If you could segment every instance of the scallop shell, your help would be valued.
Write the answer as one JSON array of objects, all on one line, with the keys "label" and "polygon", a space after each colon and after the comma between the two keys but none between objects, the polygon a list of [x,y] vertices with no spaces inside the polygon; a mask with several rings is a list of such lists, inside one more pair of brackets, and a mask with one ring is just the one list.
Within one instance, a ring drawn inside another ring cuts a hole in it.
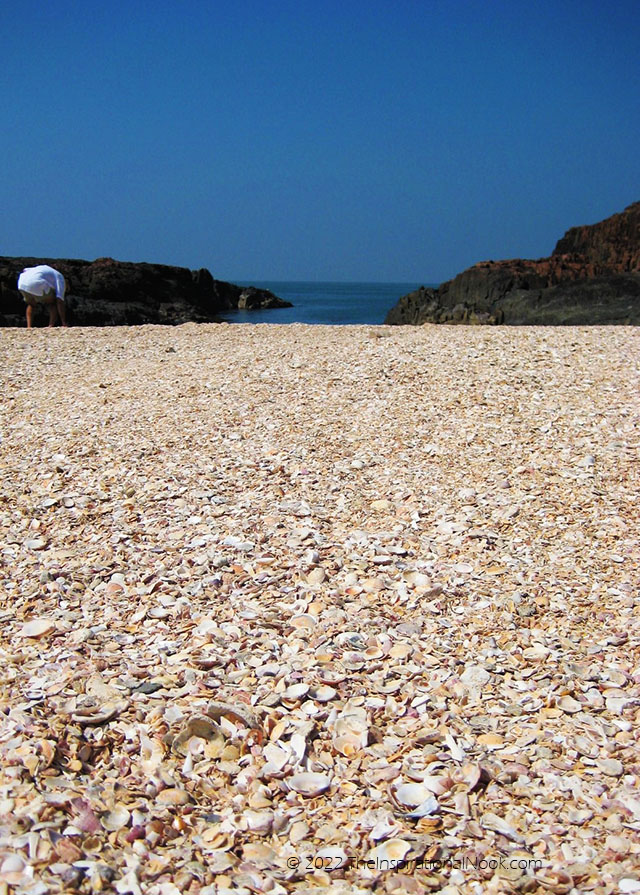
[{"label": "scallop shell", "polygon": [[422,783],[400,783],[391,787],[391,793],[397,804],[405,809],[410,809],[415,808],[423,802],[433,794],[431,790]]},{"label": "scallop shell", "polygon": [[309,692],[309,685],[302,683],[294,684],[286,688],[281,697],[285,701],[298,701]]},{"label": "scallop shell", "polygon": [[320,685],[310,689],[310,696],[316,701],[322,703],[329,702],[337,696],[337,690],[328,685]]},{"label": "scallop shell", "polygon": [[331,779],[327,774],[308,772],[304,772],[288,778],[287,783],[290,789],[306,797],[313,797],[319,795],[328,790],[331,785]]}]

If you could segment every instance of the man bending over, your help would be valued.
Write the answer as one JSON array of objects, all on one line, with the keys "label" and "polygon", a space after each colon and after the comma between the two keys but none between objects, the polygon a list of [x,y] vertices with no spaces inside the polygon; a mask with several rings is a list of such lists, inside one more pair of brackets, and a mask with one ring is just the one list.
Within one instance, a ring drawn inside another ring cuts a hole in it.
[{"label": "man bending over", "polygon": [[59,315],[62,326],[67,327],[65,299],[66,284],[63,275],[58,271],[47,265],[37,265],[39,266],[24,269],[18,279],[18,288],[26,303],[26,316],[27,328],[32,328],[35,305],[44,304],[48,306],[49,314],[49,327],[55,326],[57,317]]}]

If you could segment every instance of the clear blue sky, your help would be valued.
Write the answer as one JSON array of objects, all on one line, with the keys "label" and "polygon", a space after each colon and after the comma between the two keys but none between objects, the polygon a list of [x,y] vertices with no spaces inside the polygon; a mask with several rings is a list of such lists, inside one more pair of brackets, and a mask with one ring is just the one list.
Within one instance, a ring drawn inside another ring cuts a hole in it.
[{"label": "clear blue sky", "polygon": [[117,259],[208,267],[217,278],[246,282],[263,279],[441,281],[481,259],[546,256],[569,226],[597,221],[640,199],[640,6],[636,0],[387,0],[285,0],[104,0],[4,0],[0,6],[0,82],[2,93],[0,254]]}]

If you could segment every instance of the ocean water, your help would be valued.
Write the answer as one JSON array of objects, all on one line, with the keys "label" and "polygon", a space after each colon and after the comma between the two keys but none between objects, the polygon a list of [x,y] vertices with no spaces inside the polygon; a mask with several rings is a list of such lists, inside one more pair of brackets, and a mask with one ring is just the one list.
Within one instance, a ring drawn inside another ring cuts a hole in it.
[{"label": "ocean water", "polygon": [[225,321],[240,323],[264,323],[283,324],[296,323],[338,325],[361,324],[382,324],[387,313],[400,297],[426,284],[416,283],[367,283],[345,282],[286,282],[261,281],[244,284],[268,289],[281,298],[292,302],[292,308],[247,311],[243,310],[227,312],[220,317]]}]

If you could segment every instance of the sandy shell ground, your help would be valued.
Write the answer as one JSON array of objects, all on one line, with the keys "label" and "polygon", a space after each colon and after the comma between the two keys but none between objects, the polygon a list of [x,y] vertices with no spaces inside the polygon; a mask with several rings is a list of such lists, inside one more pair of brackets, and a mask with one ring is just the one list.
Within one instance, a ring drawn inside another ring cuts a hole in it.
[{"label": "sandy shell ground", "polygon": [[272,892],[627,893],[640,892],[640,619],[639,568],[640,330],[631,328],[422,328],[189,325],[178,327],[1,331],[0,566],[0,893],[110,892],[156,895]]}]

